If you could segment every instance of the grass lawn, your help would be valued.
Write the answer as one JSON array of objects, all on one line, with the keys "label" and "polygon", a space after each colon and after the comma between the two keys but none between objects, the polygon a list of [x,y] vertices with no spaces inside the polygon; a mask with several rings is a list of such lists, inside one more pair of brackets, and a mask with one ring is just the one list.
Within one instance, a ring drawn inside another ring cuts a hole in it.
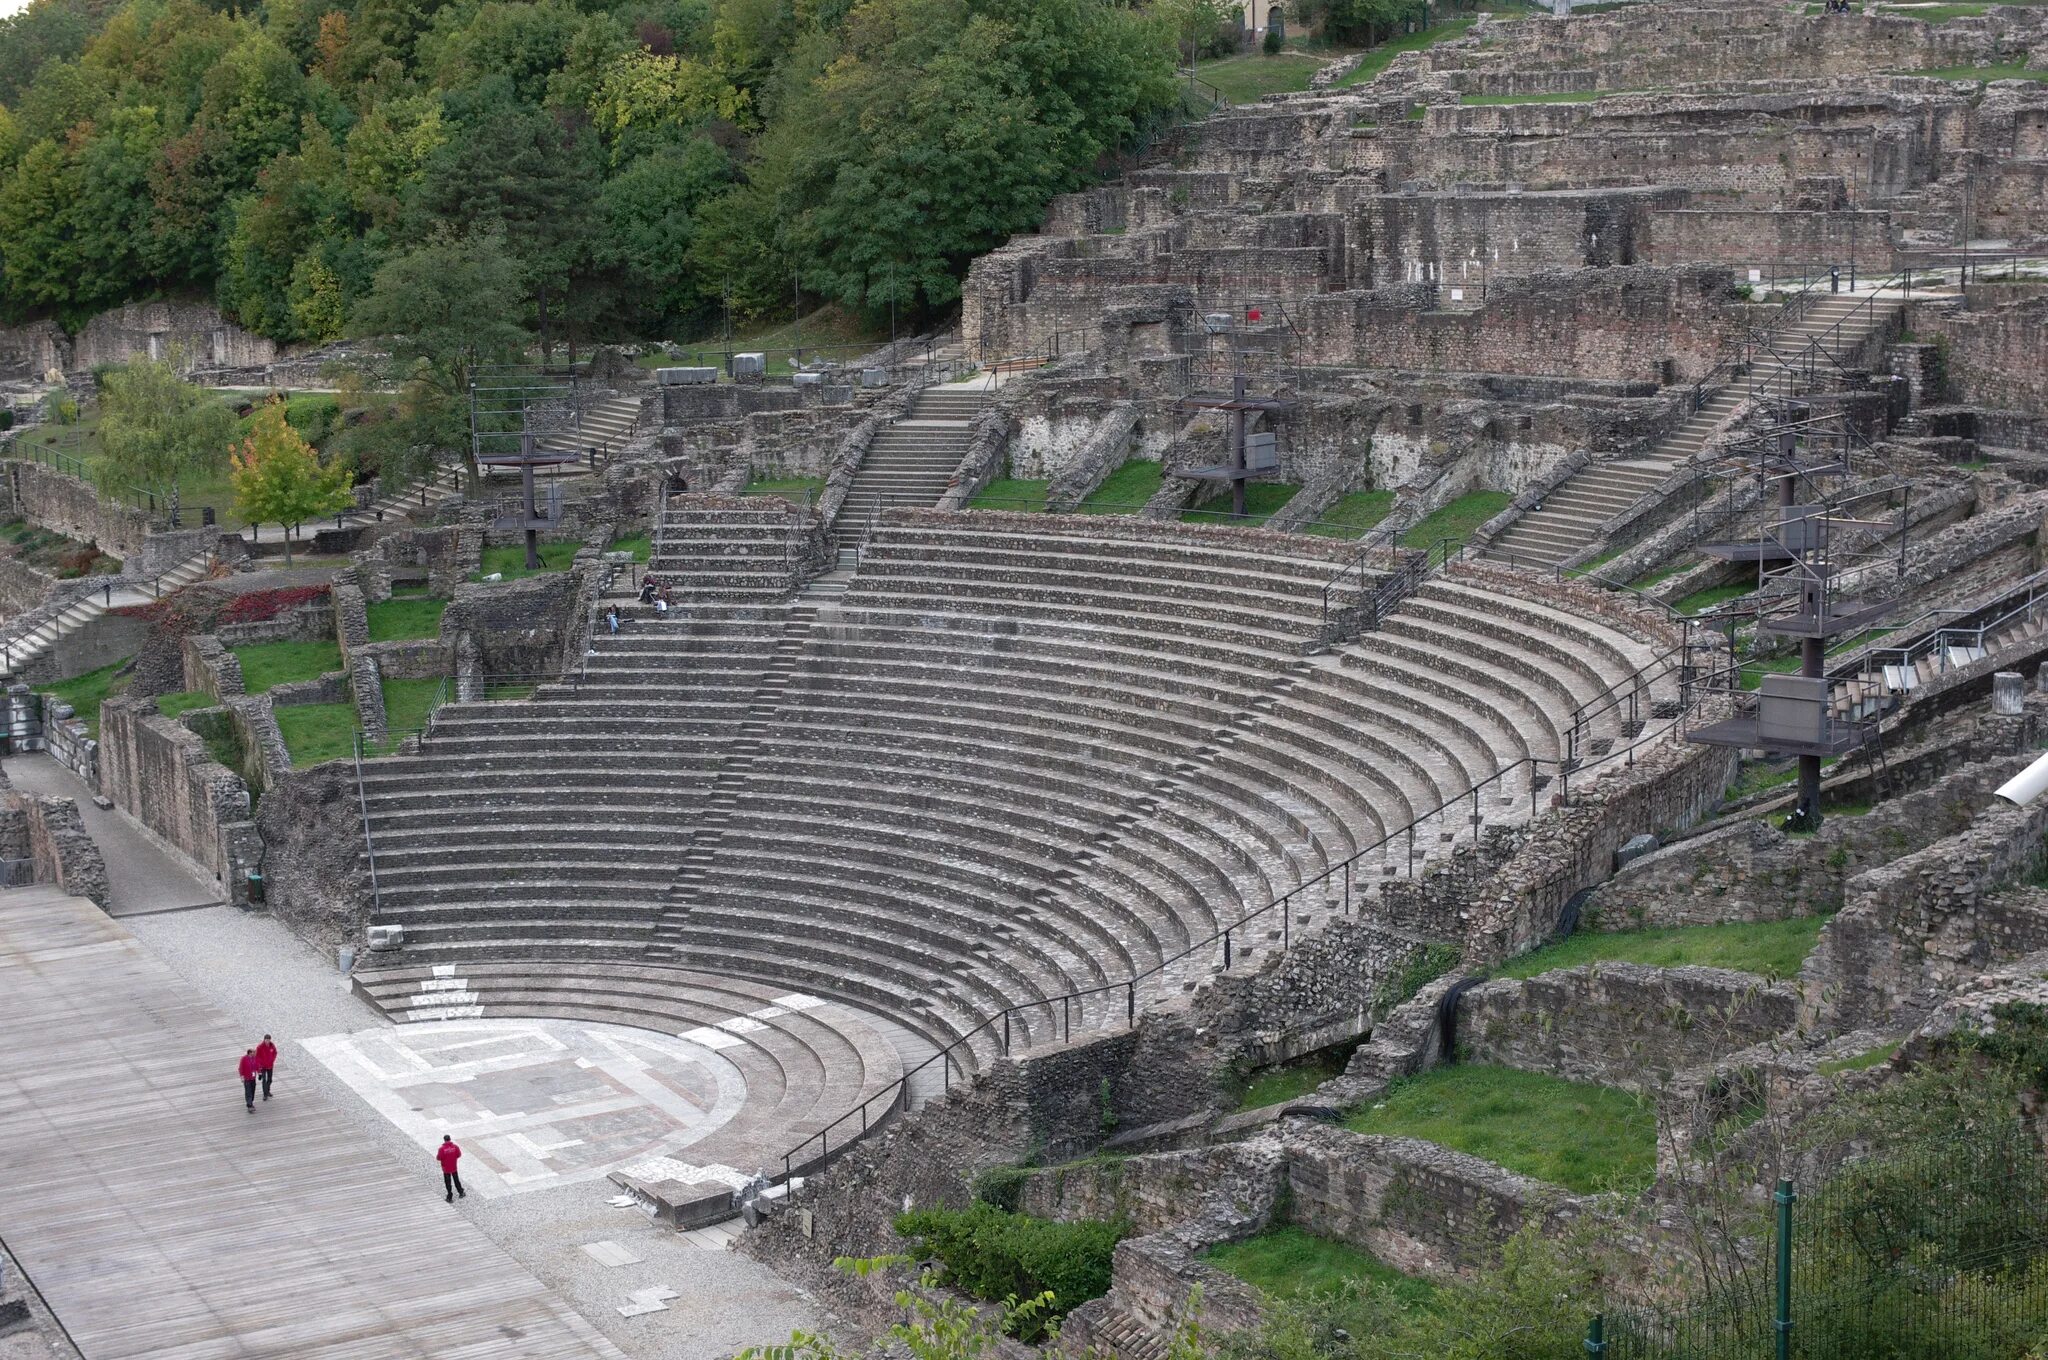
[{"label": "grass lawn", "polygon": [[1656,1127],[1652,1105],[1626,1092],[1502,1067],[1462,1064],[1432,1070],[1394,1085],[1380,1102],[1352,1113],[1344,1126],[1356,1132],[1417,1137],[1494,1162],[1514,1172],[1581,1193],[1609,1190],[1638,1191],[1650,1184],[1655,1169]]},{"label": "grass lawn", "polygon": [[342,668],[340,649],[334,641],[316,642],[278,642],[252,645],[233,649],[242,669],[246,691],[251,694],[263,693],[280,684],[314,679]]},{"label": "grass lawn", "polygon": [[542,573],[568,570],[576,553],[581,546],[580,541],[539,544],[542,566],[534,571],[525,567],[525,548],[523,542],[484,548],[480,570],[471,577],[471,581],[479,581],[495,573],[510,581]]},{"label": "grass lawn", "polygon": [[651,558],[651,534],[639,534],[616,539],[607,547],[610,552],[629,552],[636,562],[645,563]]},{"label": "grass lawn", "polygon": [[1871,11],[1915,19],[1934,24],[1938,24],[1954,18],[1982,16],[1988,9],[1988,4],[1970,3],[1917,6],[1906,8],[1885,7]]},{"label": "grass lawn", "polygon": [[639,367],[704,366],[723,368],[727,351],[765,353],[769,374],[785,374],[791,371],[791,353],[800,341],[806,363],[822,357],[845,362],[888,342],[889,334],[886,317],[879,329],[833,303],[804,315],[800,322],[792,321],[735,334],[729,344],[722,336],[714,335],[679,346],[674,354],[655,352],[639,356],[635,362]]},{"label": "grass lawn", "polygon": [[1266,94],[1297,92],[1309,90],[1311,77],[1328,62],[1319,57],[1284,52],[1269,56],[1260,51],[1199,64],[1195,72],[1197,79],[1216,86],[1231,103],[1253,103]]},{"label": "grass lawn", "polygon": [[1755,690],[1760,688],[1764,674],[1790,674],[1798,672],[1801,667],[1801,657],[1795,653],[1772,658],[1742,663],[1742,689]]},{"label": "grass lawn", "polygon": [[1955,67],[1910,71],[1902,71],[1897,73],[1949,80],[1982,80],[2023,79],[2037,81],[2048,81],[2048,69],[2032,69],[2022,62],[1981,67]]},{"label": "grass lawn", "polygon": [[295,768],[303,768],[329,760],[351,757],[358,717],[353,703],[335,703],[279,706],[273,712]]},{"label": "grass lawn", "polygon": [[1335,83],[1340,87],[1347,87],[1372,80],[1386,68],[1396,56],[1403,52],[1422,50],[1439,42],[1462,36],[1475,20],[1470,17],[1460,17],[1425,29],[1419,32],[1392,39],[1369,52],[1356,69]]},{"label": "grass lawn", "polygon": [[164,717],[175,718],[186,712],[218,705],[219,701],[207,692],[194,690],[178,692],[157,696],[158,712]]},{"label": "grass lawn", "polygon": [[1628,584],[1639,590],[1647,590],[1691,568],[1695,564],[1688,559],[1682,558],[1676,562],[1644,574]]},{"label": "grass lawn", "polygon": [[116,675],[129,661],[125,658],[107,666],[43,687],[42,692],[70,705],[76,716],[85,721],[91,735],[97,739],[99,732],[99,710],[102,702],[125,691],[130,677]]},{"label": "grass lawn", "polygon": [[1158,490],[1163,478],[1163,464],[1152,460],[1135,459],[1126,462],[1108,476],[1098,488],[1084,499],[1077,508],[1079,513],[1129,513],[1141,508]]},{"label": "grass lawn", "polygon": [[1202,1255],[1205,1263],[1256,1287],[1273,1298],[1284,1299],[1334,1292],[1353,1280],[1391,1285],[1403,1303],[1425,1308],[1438,1301],[1441,1289],[1431,1282],[1402,1274],[1370,1255],[1348,1245],[1319,1237],[1291,1225],[1276,1226],[1244,1241],[1214,1246]]},{"label": "grass lawn", "polygon": [[1577,567],[1567,569],[1564,573],[1567,577],[1580,578],[1598,575],[1603,567],[1620,555],[1625,549],[1617,547],[1603,553]]},{"label": "grass lawn", "polygon": [[1310,534],[1329,537],[1346,537],[1361,536],[1381,521],[1391,510],[1394,499],[1393,491],[1376,490],[1347,493],[1327,507],[1307,529]]},{"label": "grass lawn", "polygon": [[1493,491],[1477,491],[1467,493],[1427,516],[1402,536],[1402,544],[1409,548],[1430,549],[1441,539],[1451,539],[1463,545],[1479,526],[1506,508],[1513,498],[1509,494]]},{"label": "grass lawn", "polygon": [[1262,524],[1287,503],[1299,490],[1299,485],[1280,483],[1248,483],[1246,487],[1246,517],[1242,520],[1231,517],[1232,498],[1227,490],[1182,513],[1181,518],[1184,522],[1253,525]]},{"label": "grass lawn", "polygon": [[1347,1048],[1341,1051],[1261,1073],[1248,1084],[1237,1108],[1241,1111],[1248,1111],[1300,1098],[1341,1073],[1351,1051]]},{"label": "grass lawn", "polygon": [[381,683],[386,712],[387,728],[394,738],[424,728],[431,713],[446,694],[444,682],[439,679],[386,679]]},{"label": "grass lawn", "polygon": [[1049,479],[994,479],[972,498],[968,508],[999,510],[1017,512],[1036,512],[1045,510]]},{"label": "grass lawn", "polygon": [[1569,91],[1541,94],[1515,95],[1465,95],[1461,97],[1461,104],[1469,106],[1479,106],[1576,103],[1593,102],[1613,94],[1628,93],[1625,91]]},{"label": "grass lawn", "polygon": [[823,492],[827,479],[820,477],[789,477],[785,478],[763,477],[751,479],[740,494],[747,495],[778,495],[800,499],[807,495],[814,499]]},{"label": "grass lawn", "polygon": [[1903,1040],[1884,1045],[1861,1054],[1822,1062],[1815,1069],[1819,1074],[1832,1075],[1854,1071],[1866,1070],[1888,1061],[1902,1046]]},{"label": "grass lawn", "polygon": [[449,601],[431,596],[393,597],[367,607],[369,640],[375,642],[439,637],[441,616]]},{"label": "grass lawn", "polygon": [[1658,967],[1694,965],[1731,969],[1776,979],[1794,976],[1816,942],[1827,917],[1815,915],[1781,921],[1635,930],[1620,932],[1581,930],[1563,940],[1507,961],[1494,972],[1499,977],[1526,978],[1548,971],[1604,961],[1626,962]]},{"label": "grass lawn", "polygon": [[1752,594],[1756,589],[1755,583],[1750,581],[1708,587],[1691,593],[1674,602],[1674,608],[1684,614],[1695,615],[1726,602]]}]

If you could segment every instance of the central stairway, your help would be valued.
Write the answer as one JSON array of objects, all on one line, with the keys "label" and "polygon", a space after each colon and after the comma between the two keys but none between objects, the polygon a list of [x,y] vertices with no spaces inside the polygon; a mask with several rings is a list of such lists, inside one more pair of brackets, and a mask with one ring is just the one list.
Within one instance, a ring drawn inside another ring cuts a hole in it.
[{"label": "central stairway", "polygon": [[[1594,462],[1555,488],[1541,504],[1510,525],[1487,547],[1486,556],[1520,565],[1554,568],[1601,540],[1601,528],[1692,461],[1750,395],[1783,395],[1791,390],[1795,375],[1787,360],[1818,344],[1835,361],[1848,362],[1875,331],[1887,324],[1901,303],[1873,300],[1870,294],[1825,295],[1807,304],[1801,318],[1772,332],[1768,348],[1754,358],[1749,375],[1714,391],[1687,420],[1654,449],[1641,457]],[[1852,316],[1837,334],[1833,328]]]},{"label": "central stairway", "polygon": [[860,547],[882,509],[900,507],[932,508],[944,496],[971,440],[973,422],[987,401],[988,389],[978,379],[972,383],[930,387],[921,391],[908,415],[877,432],[855,474],[835,524],[841,550]]}]

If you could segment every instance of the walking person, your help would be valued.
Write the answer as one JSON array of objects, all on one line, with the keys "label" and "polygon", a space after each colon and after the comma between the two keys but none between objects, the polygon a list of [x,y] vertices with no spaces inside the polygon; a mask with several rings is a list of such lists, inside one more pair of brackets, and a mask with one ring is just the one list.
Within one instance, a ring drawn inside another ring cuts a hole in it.
[{"label": "walking person", "polygon": [[246,1049],[238,1065],[238,1072],[241,1079],[247,1108],[253,1113],[259,1068],[255,1048]]},{"label": "walking person", "polygon": [[462,1185],[457,1167],[462,1154],[460,1147],[454,1143],[451,1135],[444,1135],[442,1144],[436,1148],[435,1153],[443,1175],[445,1197],[450,1204],[458,1195],[466,1197],[466,1192]]},{"label": "walking person", "polygon": [[266,1101],[271,1098],[271,1087],[278,1050],[270,1035],[265,1034],[255,1051],[262,1094],[262,1098]]}]

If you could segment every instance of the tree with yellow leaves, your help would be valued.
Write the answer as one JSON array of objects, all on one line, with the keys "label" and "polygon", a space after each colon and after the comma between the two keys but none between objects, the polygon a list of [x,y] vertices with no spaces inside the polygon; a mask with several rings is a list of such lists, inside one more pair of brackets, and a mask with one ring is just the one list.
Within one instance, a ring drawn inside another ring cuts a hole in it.
[{"label": "tree with yellow leaves", "polygon": [[349,507],[353,501],[351,468],[345,460],[323,466],[316,451],[288,424],[283,401],[271,399],[253,417],[248,437],[232,450],[229,477],[238,512],[253,525],[273,521],[285,526],[286,564],[290,564],[290,526]]}]

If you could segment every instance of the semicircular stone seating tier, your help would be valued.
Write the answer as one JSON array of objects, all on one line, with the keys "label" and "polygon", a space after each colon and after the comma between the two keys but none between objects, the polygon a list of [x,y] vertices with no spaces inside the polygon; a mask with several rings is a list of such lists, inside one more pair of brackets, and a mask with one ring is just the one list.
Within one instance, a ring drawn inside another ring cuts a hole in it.
[{"label": "semicircular stone seating tier", "polygon": [[[1354,545],[1262,532],[1104,518],[897,511],[876,529],[849,590],[829,601],[639,612],[619,635],[600,634],[580,685],[543,685],[529,700],[444,706],[419,753],[365,763],[365,792],[381,892],[378,921],[405,926],[406,962],[616,959],[751,979],[876,1011],[943,1045],[1010,1007],[1018,1043],[1125,1018],[1124,980],[1151,973],[1139,1003],[1191,987],[1219,965],[1218,951],[1189,947],[1433,813],[1417,840],[1417,867],[1472,836],[1469,789],[1527,757],[1558,761],[1577,708],[1659,654],[1657,625],[1575,605],[1570,588],[1515,584],[1514,575],[1485,567],[1431,578],[1375,630],[1334,649],[1321,645],[1323,590]],[[1524,818],[1551,772],[1522,765],[1481,797],[1486,826]],[[1353,868],[1373,880],[1410,868],[1407,839],[1398,837]],[[1275,913],[1235,940],[1238,959],[1270,953],[1282,929]],[[1289,925],[1313,928],[1341,905],[1319,891],[1297,897]],[[1581,733],[1600,749],[1636,734],[1617,709]],[[1076,1006],[1032,1004],[1093,987],[1107,989]],[[986,1032],[960,1058],[970,1068],[995,1050]]]}]

